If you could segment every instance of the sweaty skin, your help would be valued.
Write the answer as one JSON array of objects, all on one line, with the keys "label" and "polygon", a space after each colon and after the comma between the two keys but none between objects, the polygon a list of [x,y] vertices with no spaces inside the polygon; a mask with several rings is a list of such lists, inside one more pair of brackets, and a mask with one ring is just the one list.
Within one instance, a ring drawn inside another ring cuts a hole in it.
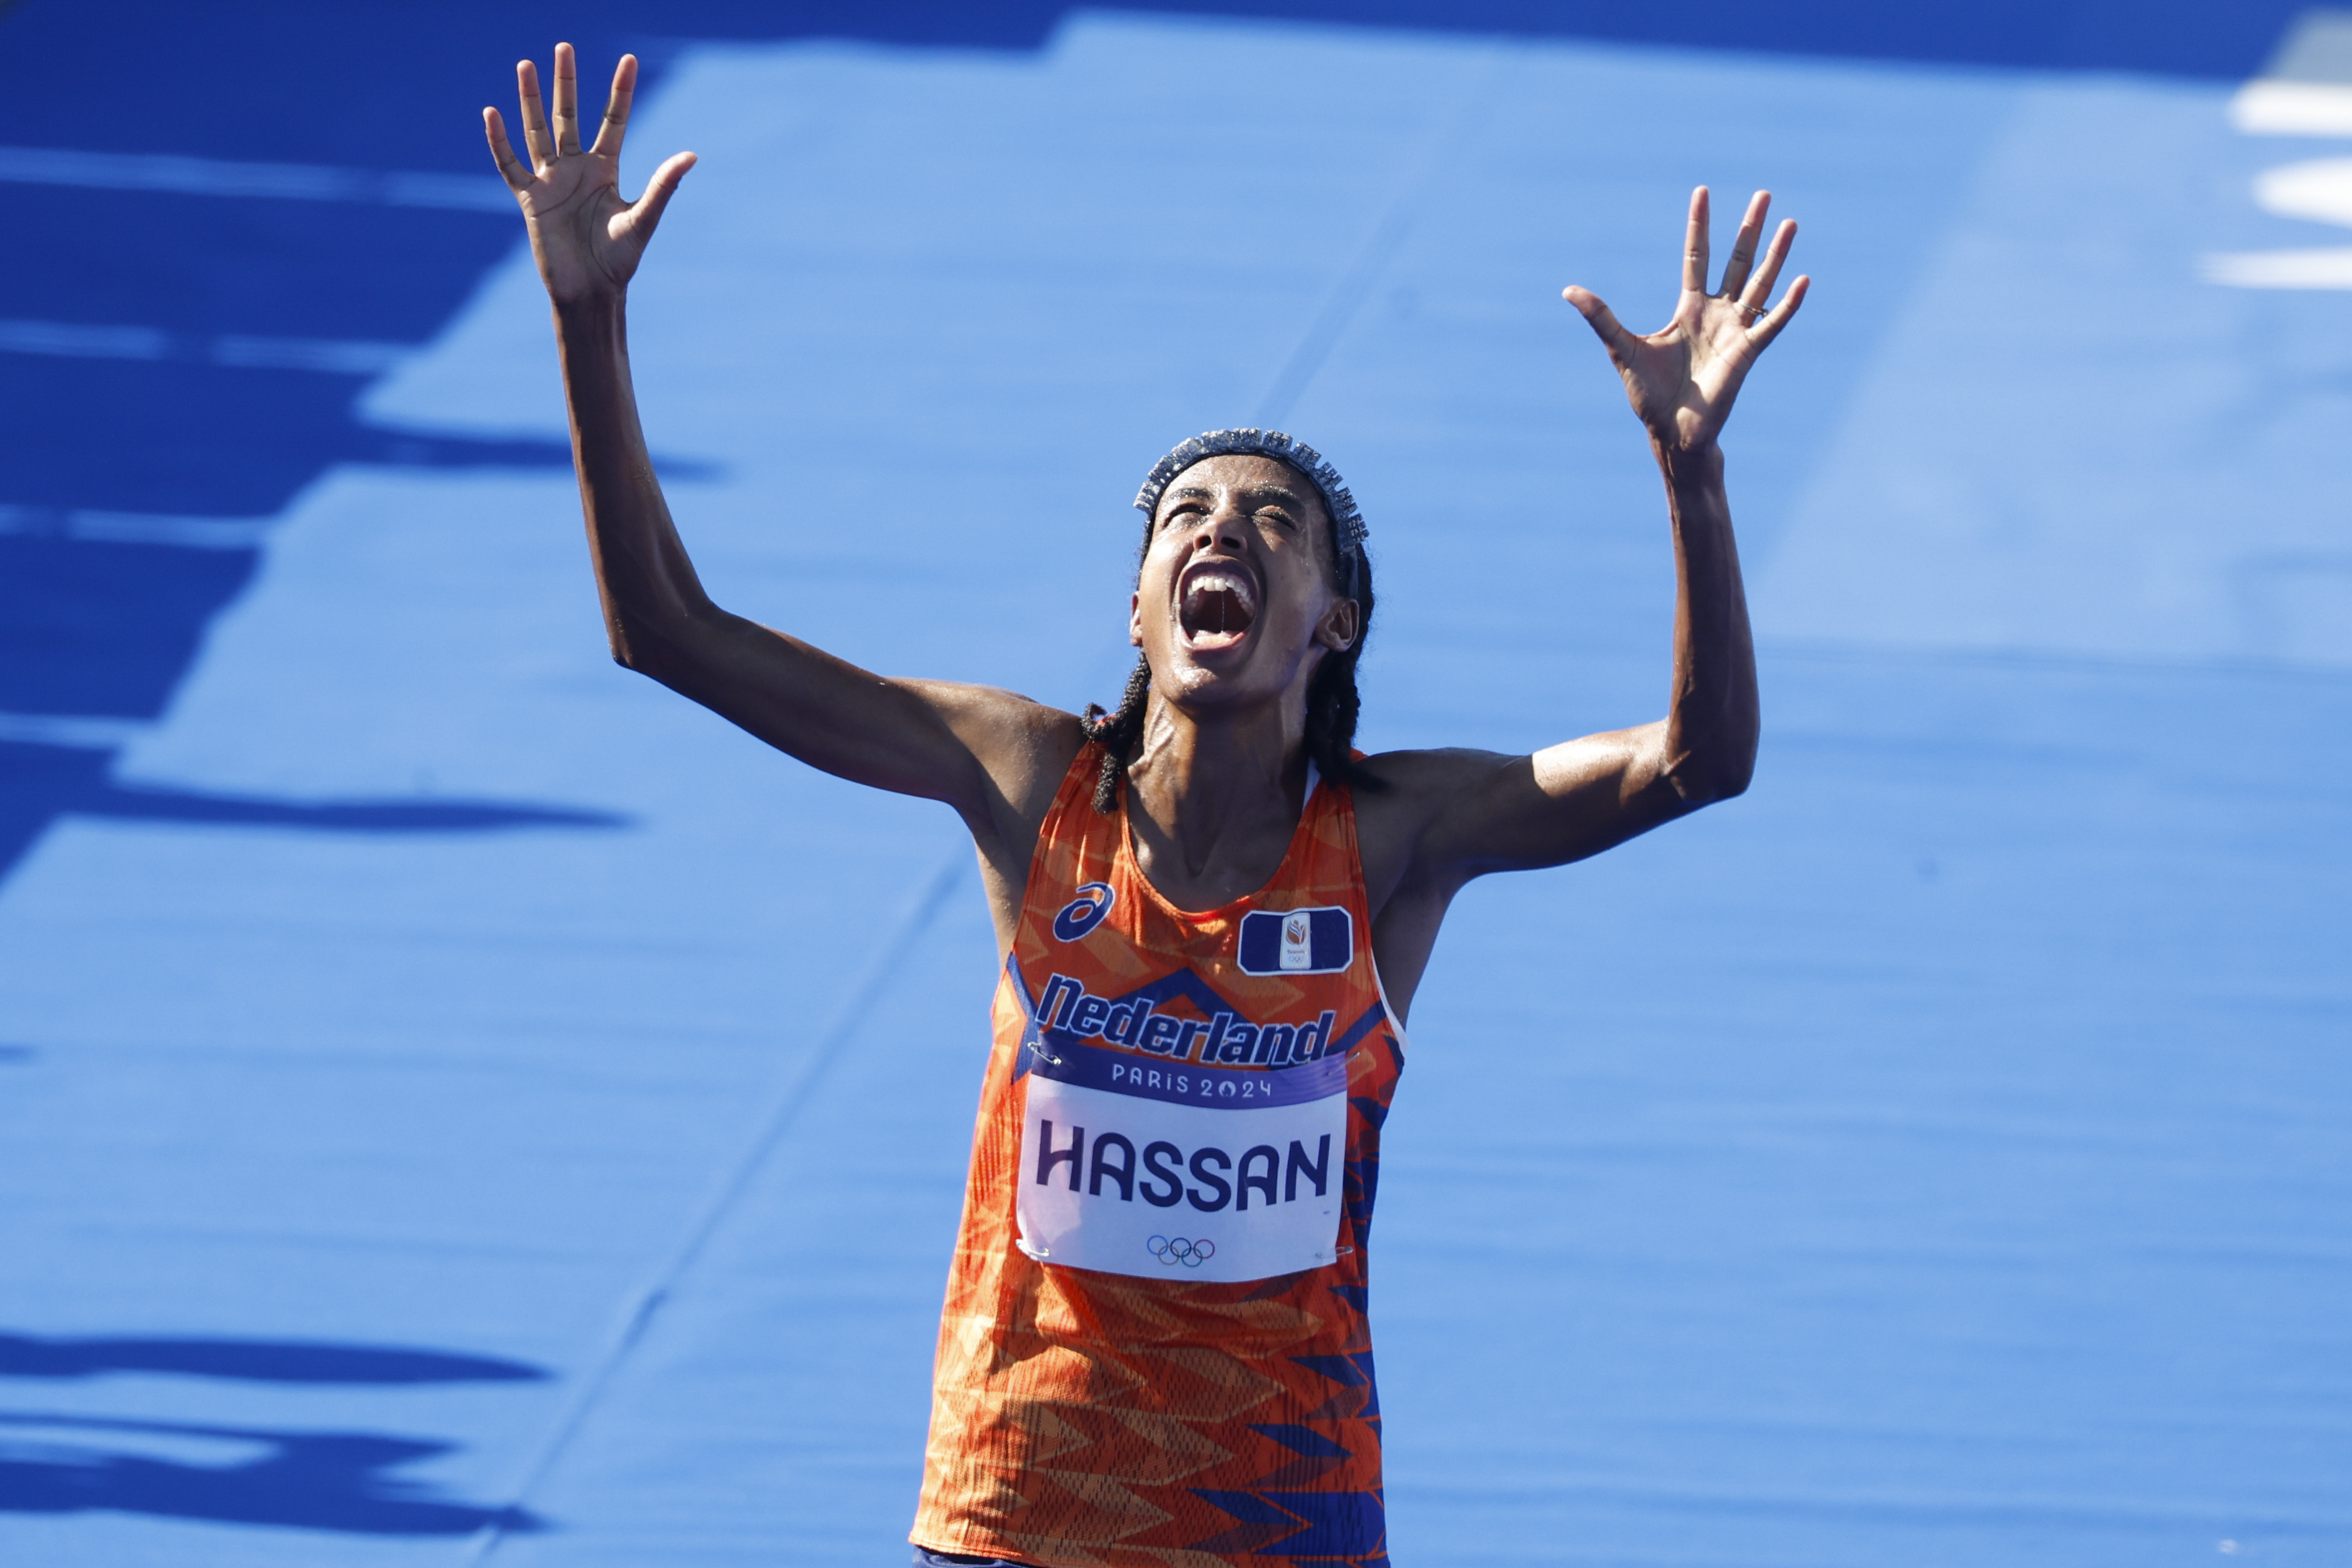
[{"label": "sweaty skin", "polygon": [[[593,144],[582,148],[573,50],[557,46],[552,117],[544,116],[535,65],[517,68],[528,163],[515,154],[497,110],[484,110],[490,150],[519,201],[553,311],[592,559],[614,657],[812,765],[855,782],[950,805],[974,837],[1002,955],[1011,947],[1041,822],[1085,737],[1078,717],[998,689],[876,675],[716,605],[703,591],[665,503],[638,422],[625,342],[625,288],[694,154],[670,157],[634,205],[620,198],[616,170],[638,66],[623,57]],[[1708,192],[1701,186],[1691,200],[1678,303],[1667,326],[1648,337],[1628,332],[1590,290],[1564,291],[1602,342],[1647,432],[1665,484],[1678,586],[1666,716],[1517,756],[1468,749],[1388,752],[1365,765],[1390,787],[1356,793],[1357,823],[1377,960],[1392,1005],[1407,1011],[1453,896],[1476,875],[1567,864],[1747,788],[1759,743],[1759,708],[1752,644],[1717,439],[1749,367],[1799,310],[1810,280],[1801,276],[1767,309],[1796,229],[1783,221],[1758,259],[1769,195],[1751,199],[1718,288],[1708,290]],[[1258,889],[1278,867],[1304,806],[1306,690],[1319,659],[1359,636],[1358,606],[1336,587],[1327,518],[1314,488],[1284,463],[1234,455],[1194,464],[1162,496],[1131,605],[1129,632],[1154,672],[1143,740],[1129,777],[1136,860],[1155,887],[1180,909],[1210,910]]]}]

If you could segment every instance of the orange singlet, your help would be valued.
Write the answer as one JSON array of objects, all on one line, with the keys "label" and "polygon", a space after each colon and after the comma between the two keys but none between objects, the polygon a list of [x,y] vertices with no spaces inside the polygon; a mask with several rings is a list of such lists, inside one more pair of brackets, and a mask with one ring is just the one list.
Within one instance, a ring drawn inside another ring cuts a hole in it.
[{"label": "orange singlet", "polygon": [[1379,1415],[1366,1311],[1366,1243],[1378,1173],[1379,1131],[1402,1065],[1402,1033],[1389,1015],[1375,968],[1349,792],[1315,785],[1281,867],[1259,892],[1205,913],[1173,909],[1135,867],[1123,808],[1105,817],[1089,800],[1102,753],[1091,743],[1075,760],[1043,826],[1016,936],[1000,985],[960,1237],[943,1308],[924,1489],[911,1540],[935,1552],[1007,1557],[1060,1568],[1386,1565]]}]

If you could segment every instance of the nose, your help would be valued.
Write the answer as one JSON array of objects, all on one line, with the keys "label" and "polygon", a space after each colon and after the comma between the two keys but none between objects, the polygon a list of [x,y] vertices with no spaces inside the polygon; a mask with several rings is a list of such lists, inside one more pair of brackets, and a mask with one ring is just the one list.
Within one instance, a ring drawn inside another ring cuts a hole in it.
[{"label": "nose", "polygon": [[1230,552],[1240,553],[1244,550],[1246,535],[1244,514],[1233,500],[1227,499],[1196,522],[1191,547],[1194,553],[1202,553],[1221,548]]}]

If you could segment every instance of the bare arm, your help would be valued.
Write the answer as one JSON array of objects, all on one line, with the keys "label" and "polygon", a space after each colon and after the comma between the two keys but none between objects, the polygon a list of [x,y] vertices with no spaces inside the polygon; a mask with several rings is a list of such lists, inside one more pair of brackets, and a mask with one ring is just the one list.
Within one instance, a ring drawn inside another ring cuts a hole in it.
[{"label": "bare arm", "polygon": [[660,166],[637,203],[623,202],[617,189],[618,160],[637,75],[635,57],[625,57],[615,73],[608,109],[593,146],[581,147],[572,50],[557,47],[552,124],[542,115],[536,68],[528,60],[517,68],[528,163],[515,155],[497,110],[484,110],[490,148],[524,212],[534,255],[551,300],[591,554],[609,639],[615,659],[702,703],[763,740],[816,767],[861,784],[943,801],[957,808],[995,859],[1025,871],[1027,843],[1080,739],[1076,719],[1006,692],[954,684],[884,679],[717,606],[704,591],[669,512],[646,447],[631,384],[625,322],[625,290],[664,209],[695,157],[680,153]]},{"label": "bare arm", "polygon": [[[1764,309],[1795,234],[1784,222],[1758,267],[1755,260],[1769,199],[1760,192],[1748,207],[1718,293],[1707,292],[1707,196],[1703,188],[1693,195],[1679,305],[1666,330],[1645,338],[1627,332],[1598,298],[1577,287],[1566,292],[1603,342],[1647,430],[1665,483],[1677,576],[1672,681],[1666,717],[1641,727],[1583,737],[1519,758],[1474,752],[1394,752],[1371,765],[1398,787],[1361,798],[1367,873],[1378,908],[1395,900],[1394,922],[1432,941],[1445,903],[1465,880],[1485,872],[1559,865],[1604,849],[1699,806],[1742,793],[1752,773],[1760,724],[1751,637],[1717,438],[1749,366],[1799,309],[1810,280],[1799,277],[1776,308]],[[1399,929],[1401,948],[1420,940]]]}]

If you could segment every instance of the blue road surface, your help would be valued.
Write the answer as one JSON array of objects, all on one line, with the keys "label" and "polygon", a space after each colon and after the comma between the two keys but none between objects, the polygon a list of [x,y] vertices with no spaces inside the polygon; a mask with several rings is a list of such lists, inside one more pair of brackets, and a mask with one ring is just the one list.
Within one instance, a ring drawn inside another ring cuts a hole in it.
[{"label": "blue road surface", "polygon": [[2352,15],[2263,0],[1646,5],[1629,0],[1234,5],[178,5],[21,0],[0,25],[0,1563],[101,1568],[697,1568],[902,1563],[995,961],[965,841],[946,813],[816,776],[608,661],[585,567],[543,300],[477,127],[520,56],[571,37],[593,81],[628,47],[647,58],[628,178],[681,146],[701,153],[636,285],[632,324],[647,429],[700,571],[720,601],[881,670],[985,680],[1073,708],[1117,693],[1139,477],[1177,438],[1218,425],[1279,422],[1332,456],[1363,502],[1384,595],[1365,668],[1365,744],[1530,747],[1663,710],[1672,576],[1655,474],[1600,350],[1557,294],[1582,281],[1639,327],[1667,310],[1686,191],[1774,188],[1818,290],[1750,382],[1726,443],[1762,657],[1768,732],[1749,795],[1583,866],[1477,884],[1458,902],[1418,1001],[1384,1181],[1375,1291],[1395,1562],[1749,1568],[2352,1563]]}]

